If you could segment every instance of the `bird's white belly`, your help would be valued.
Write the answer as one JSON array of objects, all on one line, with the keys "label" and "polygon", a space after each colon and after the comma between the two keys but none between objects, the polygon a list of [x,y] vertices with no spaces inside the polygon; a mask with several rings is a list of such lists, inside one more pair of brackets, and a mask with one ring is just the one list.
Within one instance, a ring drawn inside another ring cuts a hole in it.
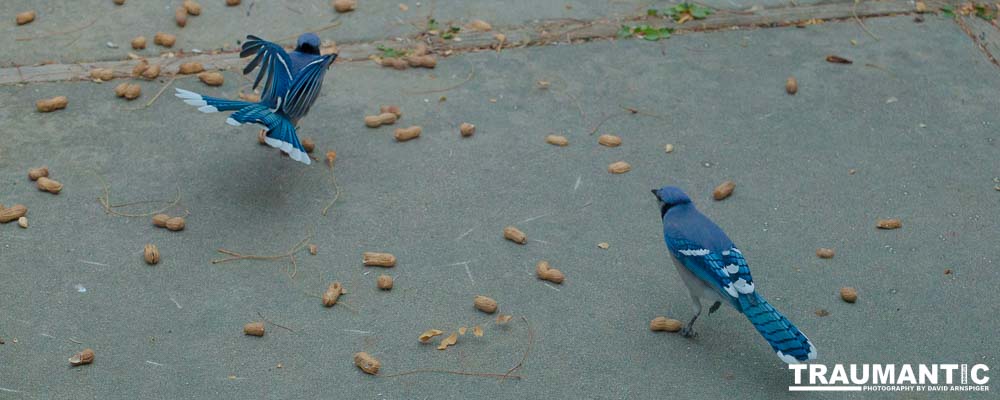
[{"label": "bird's white belly", "polygon": [[722,299],[719,292],[696,276],[671,254],[671,259],[680,276],[692,295],[708,302],[708,305],[714,304],[717,300],[726,304],[730,303]]}]

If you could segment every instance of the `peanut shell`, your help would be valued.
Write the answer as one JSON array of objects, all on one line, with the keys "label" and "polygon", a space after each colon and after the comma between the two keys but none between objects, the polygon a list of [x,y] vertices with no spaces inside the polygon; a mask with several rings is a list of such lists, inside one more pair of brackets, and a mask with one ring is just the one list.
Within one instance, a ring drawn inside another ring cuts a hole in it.
[{"label": "peanut shell", "polygon": [[175,231],[180,231],[184,229],[186,225],[185,221],[183,217],[172,217],[167,220],[165,226],[168,230]]},{"label": "peanut shell", "polygon": [[732,194],[736,185],[734,181],[725,181],[716,187],[713,191],[713,198],[718,201],[724,200]]},{"label": "peanut shell", "polygon": [[443,334],[443,331],[435,329],[431,329],[424,332],[419,336],[418,340],[422,343],[427,343],[434,337]]},{"label": "peanut shell", "polygon": [[527,235],[515,227],[511,226],[508,226],[503,229],[503,234],[505,239],[512,241],[519,244],[523,245],[527,243]]},{"label": "peanut shell", "polygon": [[264,322],[254,322],[248,323],[244,325],[244,334],[246,335],[262,337],[265,333],[265,327]]},{"label": "peanut shell", "polygon": [[166,214],[157,214],[152,217],[152,222],[154,226],[161,227],[161,228],[166,227],[167,223],[167,222],[170,218],[170,216]]},{"label": "peanut shell", "polygon": [[324,306],[329,307],[334,306],[337,302],[339,297],[343,292],[343,287],[339,282],[335,281],[336,282],[331,283],[328,288],[324,293],[322,297],[322,302]]},{"label": "peanut shell", "polygon": [[459,128],[461,136],[465,137],[469,137],[473,135],[475,133],[476,127],[476,126],[470,123],[462,123]]},{"label": "peanut shell", "polygon": [[795,95],[797,93],[798,87],[797,80],[793,77],[789,77],[788,79],[787,77],[785,88],[787,93],[791,95]]},{"label": "peanut shell", "polygon": [[0,223],[6,223],[12,221],[17,220],[22,217],[26,214],[28,210],[26,206],[19,204],[14,205],[6,208],[0,207]]},{"label": "peanut shell", "polygon": [[77,366],[89,364],[93,362],[95,357],[95,352],[91,349],[87,348],[69,358],[69,363],[73,366]]},{"label": "peanut shell", "polygon": [[477,295],[474,299],[474,307],[479,310],[488,314],[494,313],[497,309],[497,302],[493,299],[485,296]]},{"label": "peanut shell", "polygon": [[631,169],[631,165],[624,161],[619,161],[613,163],[608,166],[608,172],[614,174],[623,174],[629,172]]},{"label": "peanut shell", "polygon": [[852,287],[844,287],[840,289],[840,295],[842,299],[846,302],[851,303],[855,303],[857,299],[858,295],[857,290]]},{"label": "peanut shell", "polygon": [[400,142],[407,141],[419,137],[423,129],[419,126],[412,126],[408,128],[399,128],[395,130],[394,135],[395,139]]},{"label": "peanut shell", "polygon": [[17,25],[22,25],[27,24],[33,21],[36,17],[36,12],[32,10],[31,11],[27,11],[16,14],[16,21]]},{"label": "peanut shell", "polygon": [[674,319],[670,319],[661,316],[653,319],[650,323],[650,330],[655,331],[678,332],[682,327],[682,322]]},{"label": "peanut shell", "polygon": [[161,32],[157,32],[154,36],[154,43],[161,46],[169,48],[175,44],[176,40],[176,35]]},{"label": "peanut shell", "polygon": [[604,134],[599,136],[598,143],[604,146],[609,147],[617,147],[621,145],[622,141],[620,137],[613,135],[608,134]]},{"label": "peanut shell", "polygon": [[160,254],[157,247],[153,244],[147,244],[144,248],[144,259],[146,263],[150,265],[154,265],[158,263],[160,259]]},{"label": "peanut shell", "polygon": [[29,169],[28,174],[29,179],[35,181],[40,178],[49,176],[49,172],[48,168],[43,166],[44,167],[33,168]]},{"label": "peanut shell", "polygon": [[47,177],[39,177],[36,183],[37,189],[44,191],[54,194],[59,194],[63,187],[63,185],[57,181],[54,180]]},{"label": "peanut shell", "polygon": [[877,228],[882,229],[896,229],[901,228],[902,224],[900,219],[879,219],[877,222]]},{"label": "peanut shell", "polygon": [[112,80],[114,76],[113,70],[106,68],[97,68],[92,70],[91,70],[89,74],[92,79],[106,81]]},{"label": "peanut shell", "polygon": [[380,274],[377,278],[377,287],[382,290],[391,290],[393,287],[393,279],[391,276],[384,274]]},{"label": "peanut shell", "polygon": [[49,112],[57,110],[64,109],[68,104],[68,98],[64,96],[57,96],[50,99],[45,99],[36,101],[36,109],[40,112]]},{"label": "peanut shell", "polygon": [[381,366],[380,362],[369,354],[365,352],[359,352],[354,354],[353,358],[356,366],[366,373],[373,375],[377,374]]},{"label": "peanut shell", "polygon": [[146,48],[146,38],[143,36],[136,36],[138,37],[133,38],[130,43],[132,48],[136,50],[141,50]]},{"label": "peanut shell", "polygon": [[335,0],[331,3],[336,12],[340,13],[344,13],[356,10],[357,4],[357,0]]},{"label": "peanut shell", "polygon": [[395,266],[396,262],[396,257],[392,254],[388,253],[368,252],[363,252],[363,265],[368,266],[391,267]]},{"label": "peanut shell", "polygon": [[183,63],[179,66],[178,73],[181,74],[194,74],[199,73],[204,71],[204,68],[202,64],[198,62],[187,62]]},{"label": "peanut shell", "polygon": [[448,346],[456,345],[458,338],[458,333],[453,333],[446,338],[442,339],[437,348],[439,350],[446,350]]},{"label": "peanut shell", "polygon": [[545,141],[550,144],[560,146],[567,146],[569,143],[568,139],[564,136],[558,135],[549,135],[545,137]]},{"label": "peanut shell", "polygon": [[209,86],[221,86],[224,82],[224,76],[218,72],[213,71],[211,72],[203,72],[198,75],[199,80]]},{"label": "peanut shell", "polygon": [[816,255],[820,258],[828,259],[834,257],[834,250],[830,248],[820,248],[816,250]]}]

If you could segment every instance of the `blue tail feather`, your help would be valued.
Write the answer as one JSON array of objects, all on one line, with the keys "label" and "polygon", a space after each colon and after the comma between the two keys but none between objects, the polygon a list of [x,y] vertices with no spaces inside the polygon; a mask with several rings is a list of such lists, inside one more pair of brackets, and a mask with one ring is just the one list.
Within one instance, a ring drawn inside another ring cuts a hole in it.
[{"label": "blue tail feather", "polygon": [[293,159],[309,165],[311,161],[297,135],[294,125],[286,118],[273,112],[265,106],[260,104],[252,104],[240,109],[231,115],[227,122],[232,125],[239,125],[243,123],[256,123],[267,127],[265,143],[273,147],[278,148],[289,155]]},{"label": "blue tail feather", "polygon": [[295,127],[288,119],[271,111],[268,107],[260,103],[230,100],[205,96],[184,89],[176,88],[176,95],[190,105],[199,107],[200,111],[208,113],[223,111],[236,111],[225,121],[229,124],[236,126],[246,123],[255,123],[267,127],[267,136],[264,142],[287,153],[294,160],[307,164],[311,164],[311,160],[298,138]]},{"label": "blue tail feather", "polygon": [[176,96],[184,100],[185,103],[194,106],[199,107],[199,111],[210,113],[222,111],[233,111],[255,104],[249,102],[224,99],[200,95],[201,94],[178,88],[176,88]]},{"label": "blue tail feather", "polygon": [[757,330],[764,338],[783,361],[790,363],[804,362],[815,359],[817,355],[815,348],[806,336],[762,297],[755,292],[744,296],[740,296],[741,309]]}]

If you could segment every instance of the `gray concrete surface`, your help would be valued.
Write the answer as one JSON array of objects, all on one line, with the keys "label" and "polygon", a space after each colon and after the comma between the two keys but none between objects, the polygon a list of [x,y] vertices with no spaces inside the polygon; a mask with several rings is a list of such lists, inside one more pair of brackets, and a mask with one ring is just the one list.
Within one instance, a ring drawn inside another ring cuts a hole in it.
[{"label": "gray concrete surface", "polygon": [[[112,85],[83,82],[0,87],[0,203],[28,205],[30,229],[0,224],[0,391],[3,398],[629,398],[899,398],[895,395],[789,394],[790,374],[743,317],[728,309],[700,320],[698,339],[648,331],[653,316],[689,317],[689,299],[667,258],[651,187],[678,184],[744,248],[760,290],[817,344],[822,363],[980,362],[1000,367],[995,309],[998,217],[994,177],[999,176],[997,71],[953,22],[933,17],[920,25],[903,16],[866,21],[882,40],[873,42],[852,21],[791,28],[679,35],[658,43],[631,40],[465,54],[440,60],[437,69],[400,72],[362,63],[337,64],[300,135],[316,139],[319,150],[336,149],[341,198],[326,218],[320,212],[333,194],[324,165],[302,166],[255,142],[256,128],[227,126],[222,115],[205,115],[165,94],[148,109],[129,111],[151,99],[164,82],[142,82],[144,97],[130,104],[113,96]],[[470,304],[477,293],[497,298],[503,311],[529,320],[535,340],[517,381],[429,373],[392,378],[364,376],[351,362],[353,352],[366,350],[382,360],[384,376],[422,368],[504,373],[522,358],[529,329],[520,319],[501,329]],[[113,203],[172,198],[179,187],[189,226],[177,234],[153,227],[148,219],[107,216],[96,199],[103,193],[97,174],[110,182]],[[320,254],[298,253],[295,280],[283,273],[289,262],[248,260],[213,266],[219,247],[256,254],[279,254],[311,232]],[[365,129],[361,118],[386,103],[401,104],[404,116],[397,126],[423,125],[422,138],[395,144],[391,128]],[[484,325],[484,338],[462,337],[458,346],[443,352],[416,342],[422,330]],[[58,197],[37,191],[26,177],[27,168],[45,164],[66,187]],[[173,85],[215,96],[234,96],[245,82],[228,72],[225,86],[209,89],[193,79],[178,79]],[[360,263],[362,251],[392,251],[400,263],[389,271],[365,269]],[[568,276],[561,286],[549,286],[532,276],[535,262],[546,259]],[[350,291],[330,310],[313,296],[335,279]],[[264,338],[245,337],[240,330],[259,313],[294,332],[270,325]],[[68,95],[69,108],[49,114],[34,112],[35,99]],[[734,196],[720,203],[710,200],[711,188],[727,178],[738,182]],[[71,369],[65,359],[86,346],[97,351],[95,364]],[[598,133],[616,133],[625,140],[620,148],[603,148],[589,132],[607,117]],[[532,239],[525,247],[502,240],[501,229],[516,224]],[[163,260],[154,268],[142,263],[142,246],[157,243]],[[391,293],[375,290],[374,278],[381,271],[397,277]],[[859,303],[846,305],[836,294],[841,286],[858,287]],[[901,217],[901,230],[876,231],[876,218]],[[634,169],[623,176],[606,173],[608,163],[627,160]],[[563,149],[543,142],[548,133],[566,134],[572,143]],[[474,138],[460,139],[456,126],[465,120],[479,126]],[[816,247],[834,247],[838,255],[829,261],[815,258]],[[473,71],[473,79],[445,93],[409,94],[459,84]],[[799,95],[785,95],[784,80],[798,77]],[[828,64],[828,53],[852,58],[854,65]],[[549,90],[537,89],[536,80],[551,81]]]},{"label": "gray concrete surface", "polygon": [[[127,59],[129,52],[147,57],[170,51],[233,49],[249,33],[288,45],[294,44],[295,37],[306,30],[327,29],[320,33],[321,39],[342,42],[368,41],[407,36],[426,30],[428,18],[435,18],[443,29],[453,24],[461,27],[471,19],[484,19],[500,30],[538,20],[620,18],[645,15],[647,8],[663,9],[678,2],[645,0],[537,1],[533,0],[481,1],[444,0],[361,0],[356,11],[337,15],[327,0],[299,1],[294,0],[244,1],[238,6],[228,8],[223,0],[199,1],[203,9],[201,16],[191,17],[183,29],[174,22],[174,10],[182,1],[129,1],[118,7],[109,0],[54,1],[6,0],[2,8],[5,22],[0,29],[0,54],[5,54],[0,66],[25,65],[47,62],[71,63]],[[754,6],[771,7],[792,4],[783,0],[711,0],[703,3],[719,10],[746,10]],[[160,31],[177,35],[177,42],[171,50],[154,45],[151,38]],[[32,24],[17,26],[14,22],[14,14],[28,10],[36,10],[37,18]],[[129,46],[131,38],[144,35],[150,41],[146,50],[136,51]],[[807,0],[794,2],[801,5],[844,0]],[[400,4],[407,5],[407,11],[401,11]]]}]

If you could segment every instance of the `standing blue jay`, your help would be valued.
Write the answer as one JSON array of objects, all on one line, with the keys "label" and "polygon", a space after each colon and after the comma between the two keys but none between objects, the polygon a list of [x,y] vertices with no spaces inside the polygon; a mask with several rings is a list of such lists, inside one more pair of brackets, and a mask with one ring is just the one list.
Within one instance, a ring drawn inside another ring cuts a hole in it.
[{"label": "standing blue jay", "polygon": [[256,123],[266,126],[266,143],[286,153],[293,159],[308,164],[312,163],[295,132],[299,119],[305,116],[319,95],[325,74],[338,54],[321,55],[319,37],[311,32],[299,36],[296,49],[290,55],[280,46],[251,35],[247,36],[247,41],[242,45],[241,58],[254,54],[255,58],[244,68],[244,74],[248,74],[260,64],[260,69],[253,85],[254,90],[264,80],[260,101],[256,103],[223,99],[205,96],[187,90],[176,88],[176,95],[186,103],[197,107],[203,112],[236,111],[225,122],[236,127],[244,123]]},{"label": "standing blue jay", "polygon": [[724,302],[747,316],[757,330],[771,346],[780,359],[788,363],[796,363],[815,359],[817,355],[815,347],[792,323],[776,310],[757,292],[746,261],[741,252],[720,228],[695,207],[688,196],[679,188],[670,186],[652,190],[659,202],[665,240],[679,274],[689,290],[695,315],[680,333],[686,337],[694,337],[693,324],[702,311],[701,299],[712,302],[709,313],[715,312]]}]

